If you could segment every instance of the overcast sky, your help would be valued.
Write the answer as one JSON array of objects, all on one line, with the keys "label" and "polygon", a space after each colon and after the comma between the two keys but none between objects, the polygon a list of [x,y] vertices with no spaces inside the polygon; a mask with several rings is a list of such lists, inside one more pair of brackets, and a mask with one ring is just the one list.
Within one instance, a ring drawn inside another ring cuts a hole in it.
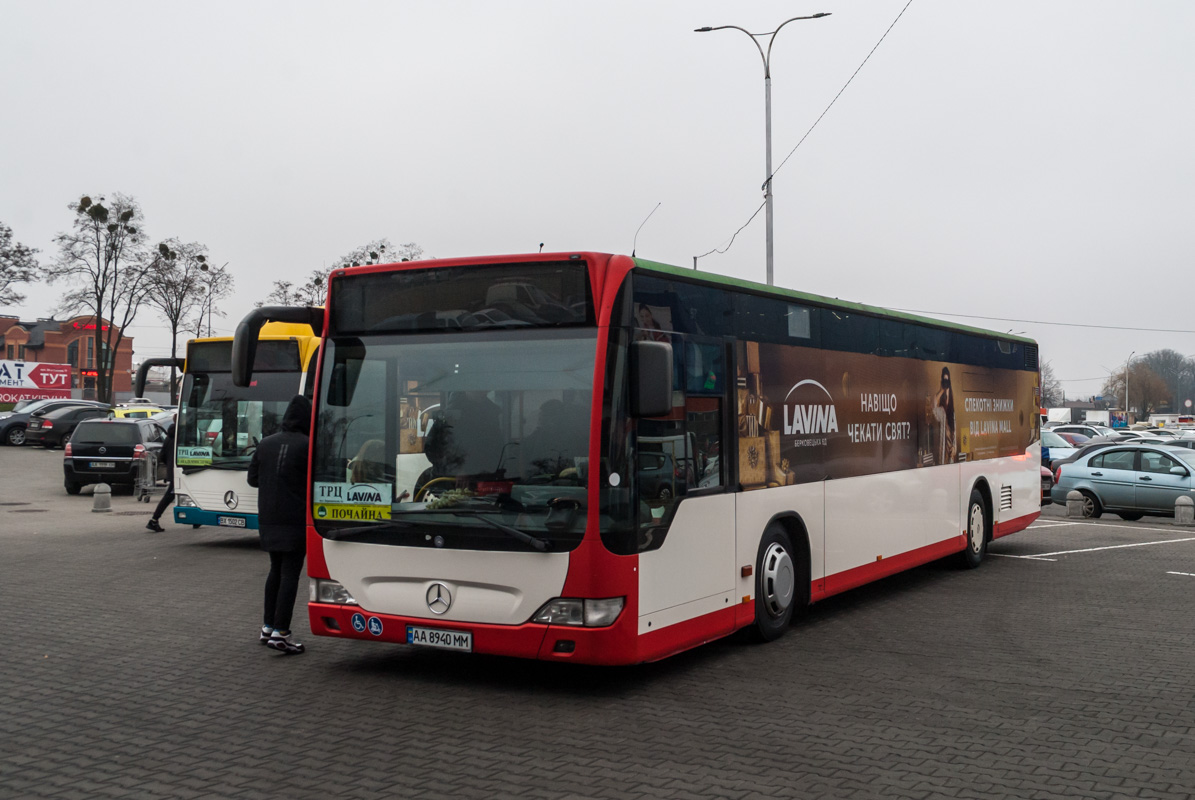
[{"label": "overcast sky", "polygon": [[[693,33],[699,26],[731,24],[766,32],[788,17],[826,11],[833,16],[787,25],[773,49],[773,158],[779,165],[841,89],[909,0],[766,2],[452,2],[55,2],[0,0],[0,219],[47,261],[72,217],[65,205],[82,194],[129,193],[141,202],[152,241],[173,236],[206,244],[215,263],[228,262],[238,287],[216,328],[227,333],[276,280],[300,278],[374,238],[418,243],[433,257],[583,249],[629,254],[639,224],[661,203],[638,237],[638,255],[683,266],[729,239],[763,201],[764,109],[762,60],[742,32]],[[1034,336],[1071,398],[1098,393],[1101,377],[1129,356],[1164,347],[1195,355],[1195,334],[1058,327],[1043,322],[1193,330],[1191,286],[1195,247],[1195,3],[1185,0],[1151,2],[914,0],[879,48],[774,180],[776,284],[898,309],[1030,320],[948,319]],[[761,213],[725,253],[700,259],[701,270],[764,281],[765,216]],[[146,309],[134,329],[136,358],[168,354],[164,324]],[[24,306],[0,310],[29,319],[54,311],[56,289],[34,285]]]}]

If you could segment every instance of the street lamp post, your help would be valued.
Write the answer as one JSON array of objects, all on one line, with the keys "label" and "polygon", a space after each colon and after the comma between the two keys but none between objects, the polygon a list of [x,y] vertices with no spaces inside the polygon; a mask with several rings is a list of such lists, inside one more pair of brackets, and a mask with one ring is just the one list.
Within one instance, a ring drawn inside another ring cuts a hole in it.
[{"label": "street lamp post", "polygon": [[[766,174],[763,186],[765,194],[766,244],[766,261],[767,285],[773,285],[774,261],[772,169],[770,63],[771,50],[776,36],[783,27],[793,21],[813,19],[829,16],[830,12],[820,12],[816,14],[791,18],[780,24],[774,31],[757,34],[753,34],[740,26],[730,25],[697,28],[694,32],[709,32],[726,29],[736,29],[748,35],[759,51],[764,66],[765,90],[765,128]],[[766,53],[756,37],[771,36]]]},{"label": "street lamp post", "polygon": [[1132,357],[1135,355],[1135,351],[1132,351],[1126,362],[1125,389],[1125,414],[1126,424],[1127,426],[1130,413],[1129,406],[1129,375]]}]

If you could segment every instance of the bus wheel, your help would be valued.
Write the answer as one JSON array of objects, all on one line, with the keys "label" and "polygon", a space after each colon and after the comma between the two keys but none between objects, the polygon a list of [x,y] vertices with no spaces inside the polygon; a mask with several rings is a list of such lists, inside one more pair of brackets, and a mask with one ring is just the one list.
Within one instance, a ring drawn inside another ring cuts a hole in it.
[{"label": "bus wheel", "polygon": [[758,555],[756,573],[756,620],[754,630],[755,638],[762,641],[772,641],[783,635],[789,626],[793,612],[796,595],[796,572],[791,541],[782,526],[775,524],[768,527],[761,542]]},{"label": "bus wheel", "polygon": [[986,552],[988,525],[986,505],[981,494],[977,489],[973,489],[970,496],[967,515],[967,538],[966,547],[961,555],[961,566],[968,568],[975,568],[979,566],[983,559]]}]

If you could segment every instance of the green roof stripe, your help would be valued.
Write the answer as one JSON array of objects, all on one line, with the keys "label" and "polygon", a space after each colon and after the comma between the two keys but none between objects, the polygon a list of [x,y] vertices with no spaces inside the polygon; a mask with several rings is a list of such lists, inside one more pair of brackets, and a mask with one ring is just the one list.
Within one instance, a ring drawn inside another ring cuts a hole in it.
[{"label": "green roof stripe", "polygon": [[985,336],[1007,341],[1014,341],[1036,345],[1036,341],[1026,337],[900,312],[882,308],[758,283],[741,279],[683,268],[635,257],[636,267],[651,271],[672,275],[679,278],[723,285],[766,295],[784,297],[810,303],[922,324]]}]

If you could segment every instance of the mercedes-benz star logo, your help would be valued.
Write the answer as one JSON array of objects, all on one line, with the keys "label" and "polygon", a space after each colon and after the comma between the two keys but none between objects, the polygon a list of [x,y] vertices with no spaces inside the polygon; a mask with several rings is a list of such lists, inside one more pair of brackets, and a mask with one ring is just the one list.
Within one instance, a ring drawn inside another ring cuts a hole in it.
[{"label": "mercedes-benz star logo", "polygon": [[428,589],[425,596],[426,602],[429,609],[433,614],[442,615],[448,611],[452,602],[452,596],[450,591],[447,586],[442,583],[437,582],[432,584]]},{"label": "mercedes-benz star logo", "polygon": [[229,489],[224,495],[224,504],[230,509],[235,509],[239,503],[238,498],[235,492]]}]

